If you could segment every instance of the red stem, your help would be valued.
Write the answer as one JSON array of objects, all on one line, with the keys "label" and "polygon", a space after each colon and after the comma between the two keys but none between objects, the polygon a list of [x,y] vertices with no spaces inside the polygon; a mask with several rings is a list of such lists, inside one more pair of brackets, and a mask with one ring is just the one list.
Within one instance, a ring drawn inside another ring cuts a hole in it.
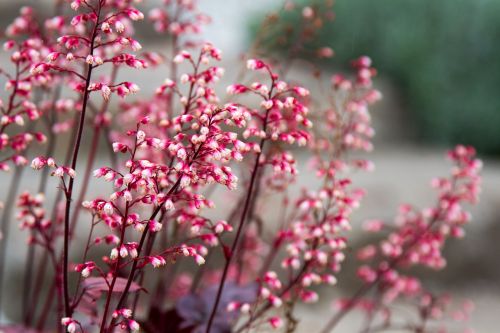
[{"label": "red stem", "polygon": [[[87,162],[81,189],[78,197],[76,201],[76,205],[71,219],[70,228],[70,236],[73,234],[78,220],[79,214],[81,211],[81,205],[87,193],[93,166],[95,161],[100,140],[100,136],[104,125],[99,124],[95,126],[95,131],[92,139],[91,146],[89,153],[87,157]],[[111,97],[103,102],[99,111],[98,115],[101,115],[107,110]],[[113,66],[110,83],[112,84],[115,82],[118,70],[118,66]]]},{"label": "red stem", "polygon": [[[2,296],[5,264],[5,260],[7,252],[7,243],[10,225],[9,224],[13,205],[15,201],[16,194],[18,189],[22,173],[24,168],[19,166],[15,168],[15,173],[10,186],[4,212],[3,213],[1,223],[1,231],[3,239],[0,243],[0,317],[2,313]],[[5,114],[9,115],[13,111],[15,97],[17,93],[20,73],[19,63],[16,63],[16,71],[14,87],[9,99],[8,107]],[[3,133],[7,126],[8,125],[3,125],[0,129],[0,133]]]},{"label": "red stem", "polygon": [[[121,257],[119,255],[112,271],[112,276],[113,276],[108,292],[101,322],[100,332],[102,333],[105,332],[106,323],[107,319],[107,315],[109,311],[110,303],[115,284],[118,277]],[[118,250],[123,245],[125,236],[126,224],[126,219],[128,216],[129,207],[129,203],[127,202],[124,217],[121,228],[120,241],[118,245]]]},{"label": "red stem", "polygon": [[[33,275],[35,256],[35,245],[31,245],[28,250],[24,280],[23,296],[22,311],[25,325],[29,325],[32,319],[31,306],[29,306],[32,287]],[[56,137],[52,130],[52,126],[55,121],[56,116],[54,106],[60,95],[61,91],[60,85],[56,90],[52,99],[51,108],[52,112],[48,114],[47,120],[48,140],[48,144],[45,156],[52,156],[54,152],[56,143]],[[38,193],[45,193],[47,185],[49,173],[49,168],[44,168],[41,175]],[[32,236],[35,236],[35,231],[32,231]]]},{"label": "red stem", "polygon": [[[70,177],[68,187],[65,193],[66,197],[66,201],[64,225],[63,269],[63,280],[64,302],[65,314],[67,317],[71,317],[72,311],[70,304],[69,288],[68,283],[68,272],[69,250],[70,218],[72,197],[74,182],[74,178]],[[88,66],[81,114],[79,121],[78,131],[72,157],[71,168],[75,171],[82,138],[89,96],[90,92],[89,89],[93,69],[93,65],[88,64]],[[96,16],[97,14],[97,20],[94,26],[92,34],[89,54],[93,56],[95,40],[97,35],[97,31],[102,5],[102,1],[99,1]]]},{"label": "red stem", "polygon": [[[135,277],[136,270],[137,270],[138,261],[137,259],[133,261],[131,269],[128,277],[126,285],[116,306],[116,309],[120,309],[125,301],[129,291],[132,283]],[[138,253],[138,257],[139,259],[149,230],[147,227],[143,232],[139,244],[137,251]],[[180,184],[181,177],[179,177],[177,181],[169,191],[167,194],[167,197],[174,193],[176,191]],[[154,220],[164,205],[159,205],[154,211],[149,220]],[[110,323],[110,328],[113,327],[114,319]],[[102,327],[101,326],[101,333],[106,331],[102,331]]]},{"label": "red stem", "polygon": [[[282,297],[286,294],[299,282],[303,275],[308,269],[311,262],[309,261],[305,263],[301,270],[279,294],[278,297]],[[261,316],[272,307],[271,303],[267,301],[267,304],[257,312],[251,316],[251,318],[244,323],[240,328],[235,331],[235,333],[240,333],[246,328],[250,327],[253,321]]]},{"label": "red stem", "polygon": [[[330,320],[326,325],[319,333],[328,333],[332,331],[345,315],[346,315],[360,302],[362,297],[374,287],[379,283],[383,275],[381,271],[375,280],[369,284],[365,284],[359,288],[351,298],[351,300],[343,310],[336,313]],[[388,271],[392,269],[397,266],[400,262],[406,255],[420,240],[439,220],[439,215],[441,214],[437,214],[430,222],[427,228],[421,233],[415,237],[400,255],[392,260],[384,271]]]},{"label": "red stem", "polygon": [[[93,215],[92,221],[91,228],[88,235],[84,253],[81,262],[84,263],[88,260],[87,259],[89,250],[90,249],[92,244],[91,244],[93,232],[96,224],[94,220],[94,216]],[[76,288],[74,295],[74,299],[72,305],[73,308],[77,308],[79,301],[78,295],[82,278],[83,278],[81,274],[80,273],[78,280]]]},{"label": "red stem", "polygon": [[[49,237],[53,240],[58,236],[59,232],[57,229],[58,202],[59,203],[64,192],[60,191],[57,191],[56,196],[53,202],[50,218],[53,222],[49,231],[50,233]],[[38,265],[37,273],[34,279],[39,285],[43,285],[49,255],[48,251],[44,251],[41,260],[38,260],[39,264]],[[34,292],[30,304],[30,311],[33,317],[36,313],[36,308],[39,303],[39,300],[42,288],[34,288]],[[55,279],[52,281],[52,285],[46,296],[47,299],[45,303],[50,309],[54,298],[54,294],[56,291],[55,284],[59,282],[60,279]],[[68,146],[65,155],[64,165],[69,164],[71,156],[71,149],[73,146],[76,139],[76,134],[77,128],[74,128],[71,135],[72,139],[71,143]],[[36,326],[38,330],[42,330],[45,326],[46,319],[47,315],[41,315]],[[74,122],[76,122],[78,118],[78,113],[75,113],[74,118]],[[49,309],[42,308],[44,314],[47,314]],[[57,301],[62,304],[62,299]],[[55,273],[59,274],[59,270]],[[62,296],[58,294],[57,297]]]},{"label": "red stem", "polygon": [[0,316],[2,312],[3,288],[2,289],[5,266],[5,260],[7,252],[7,243],[10,226],[10,218],[12,213],[12,209],[15,203],[16,194],[20,183],[21,178],[24,168],[22,167],[16,167],[8,192],[9,194],[6,202],[5,203],[5,209],[3,213],[2,220],[2,226],[1,230],[3,239],[0,243]]},{"label": "red stem", "polygon": [[[209,333],[215,317],[217,310],[218,306],[220,302],[223,290],[227,277],[228,272],[233,258],[238,245],[250,206],[253,190],[257,176],[259,168],[259,162],[264,146],[266,140],[264,137],[260,142],[260,150],[256,157],[252,173],[243,211],[239,223],[235,238],[234,238],[229,255],[226,261],[215,301],[209,319],[205,333]],[[267,114],[264,125],[264,131],[266,130],[267,120]]]},{"label": "red stem", "polygon": [[[127,281],[126,285],[116,306],[116,309],[120,309],[123,305],[125,301],[129,291],[132,283],[135,277],[136,270],[137,270],[138,261],[137,259],[133,261],[132,265]],[[143,233],[141,237],[137,251],[138,253],[138,258],[140,258],[142,251],[149,229],[150,228],[146,228]],[[176,193],[181,183],[182,175],[180,175],[175,183],[166,194],[167,198]],[[155,220],[157,216],[161,211],[163,207],[163,204],[156,207],[149,219],[150,220]],[[203,145],[202,143],[195,151],[191,160],[189,166],[196,160]],[[115,319],[113,318],[109,327],[112,328],[114,323]],[[153,244],[150,245],[153,246]]]}]

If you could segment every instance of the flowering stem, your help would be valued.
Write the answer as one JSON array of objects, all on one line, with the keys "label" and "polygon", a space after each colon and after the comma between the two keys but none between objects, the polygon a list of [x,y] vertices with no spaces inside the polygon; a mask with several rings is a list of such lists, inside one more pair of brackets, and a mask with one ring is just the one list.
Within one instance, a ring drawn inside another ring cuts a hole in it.
[{"label": "flowering stem", "polygon": [[[33,275],[35,251],[35,244],[28,244],[28,251],[26,256],[25,267],[25,272],[23,282],[22,306],[21,304],[23,319],[26,326],[30,321],[30,314],[28,311],[28,303],[30,294],[32,277]],[[30,232],[31,237],[35,237],[35,230]]]},{"label": "flowering stem", "polygon": [[[109,311],[110,303],[115,284],[119,273],[120,262],[121,256],[118,256],[115,265],[113,269],[112,276],[113,276],[108,292],[104,309],[100,330],[101,333],[105,332],[106,323],[107,319],[107,315]],[[125,211],[125,215],[124,213],[125,218],[122,223],[121,230],[120,241],[118,247],[119,249],[123,245],[125,236],[126,224],[126,219],[128,215],[129,208],[129,204],[127,201]]]},{"label": "flowering stem", "polygon": [[[125,301],[129,291],[132,283],[134,279],[137,268],[138,260],[134,260],[128,277],[126,285],[117,304],[116,309],[120,309]],[[146,228],[143,232],[137,250],[138,254],[138,258],[139,258],[147,236],[149,228]],[[176,191],[180,184],[181,176],[178,180],[167,194],[167,197]],[[159,205],[154,211],[149,220],[154,220],[164,205]],[[110,329],[113,325],[113,319],[110,325]],[[103,330],[102,326],[101,328],[101,332],[105,332]]]},{"label": "flowering stem", "polygon": [[[152,253],[154,243],[157,233],[152,233],[154,234],[149,234],[149,235],[146,247],[146,256],[148,256]],[[137,293],[135,296],[132,309],[134,314],[139,301],[140,293]],[[165,210],[162,210],[158,221],[162,224],[166,213]],[[139,285],[143,285],[142,284],[144,280],[145,273],[143,270],[142,273],[139,278]],[[156,296],[159,293],[155,293]]]},{"label": "flowering stem", "polygon": [[[53,297],[47,297],[42,308],[42,312],[38,321],[36,324],[36,328],[38,331],[42,331],[45,325],[46,320],[48,316],[51,305],[54,299]],[[49,291],[48,294],[53,295],[56,291],[56,284],[52,283]]]},{"label": "flowering stem", "polygon": [[[206,333],[209,333],[215,317],[217,310],[222,294],[224,286],[231,263],[238,245],[250,206],[253,191],[256,181],[259,168],[260,159],[264,146],[266,140],[264,137],[260,142],[260,150],[255,159],[251,177],[249,187],[245,201],[244,208],[239,222],[237,231],[235,237],[232,244],[230,253],[226,261],[216,297],[209,319],[206,330]],[[265,133],[267,122],[267,114],[266,116],[264,126],[264,131]]]},{"label": "flowering stem", "polygon": [[[87,162],[82,184],[82,188],[81,188],[71,220],[70,227],[70,235],[72,235],[76,226],[81,209],[81,205],[87,193],[88,187],[90,180],[91,175],[100,140],[101,132],[104,125],[100,124],[95,127],[95,131],[92,140],[91,147],[89,153],[87,157]],[[110,99],[110,98],[104,100],[99,111],[98,115],[102,115],[107,109],[109,105]],[[118,66],[113,66],[110,83],[113,84],[115,83],[118,70]]]},{"label": "flowering stem", "polygon": [[116,170],[118,169],[118,160],[114,151],[113,152],[111,137],[111,133],[110,129],[107,125],[103,130],[104,137],[106,141],[106,146],[107,146],[109,150],[110,164],[113,169]]},{"label": "flowering stem", "polygon": [[[172,58],[170,62],[170,68],[169,72],[171,80],[173,80],[176,84],[177,82],[177,65],[173,60],[174,56],[175,57],[179,50],[178,43],[178,37],[174,34],[172,38]],[[166,97],[168,98],[167,103],[168,106],[167,113],[168,120],[171,121],[173,117],[173,94],[171,94]]]},{"label": "flowering stem", "polygon": [[[38,330],[42,330],[44,327],[48,312],[54,300],[54,293],[56,292],[56,288],[55,284],[59,281],[55,278],[52,282],[52,286],[46,296],[46,300],[42,308],[43,312],[38,321],[36,326]],[[43,284],[47,267],[47,262],[49,259],[49,253],[47,249],[43,253],[42,258],[38,262],[38,268],[34,279],[39,285]],[[29,311],[32,317],[35,315],[37,307],[39,300],[42,288],[34,288],[33,295],[30,302],[30,307]],[[63,191],[57,191],[56,195],[54,199],[50,217],[50,221],[56,221],[58,210],[58,205],[63,195]],[[68,146],[65,155],[64,165],[69,164],[72,152],[71,148],[72,148],[76,139],[76,134],[77,128],[74,128],[71,135],[72,141]],[[52,239],[57,236],[58,232],[56,223],[53,223],[51,227],[49,237]],[[74,114],[74,123],[79,118],[77,113]],[[57,136],[55,136],[56,140]]]},{"label": "flowering stem", "polygon": [[[24,280],[23,295],[22,309],[25,325],[29,325],[32,318],[31,306],[29,304],[32,286],[34,265],[35,255],[35,246],[31,245],[28,250],[26,264]],[[52,109],[47,118],[45,118],[48,132],[48,144],[45,156],[52,156],[54,152],[56,144],[56,137],[51,129],[56,120],[55,103],[59,98],[62,90],[59,85],[55,92],[51,102]],[[38,193],[45,193],[47,185],[49,173],[49,169],[43,169],[39,184]],[[32,231],[32,236],[34,236],[34,231]],[[51,113],[53,117],[50,117]]]},{"label": "flowering stem", "polygon": [[[137,258],[140,258],[141,254],[149,229],[150,228],[146,228],[143,232],[137,249],[138,257],[133,261],[131,269],[125,287],[117,304],[115,309],[120,309],[125,301],[136,273],[138,262]],[[166,199],[177,192],[181,184],[182,175],[180,175],[177,180],[174,184],[166,194]],[[155,220],[157,216],[162,210],[165,204],[160,204],[162,205],[157,206],[148,220]],[[195,160],[196,160],[204,144],[201,144],[195,151],[189,165],[190,167]],[[110,328],[113,327],[114,319],[111,320]],[[153,246],[153,244],[150,245]]]},{"label": "flowering stem", "polygon": [[327,324],[320,332],[323,333],[328,333],[332,331],[345,315],[346,315],[358,304],[362,297],[376,285],[380,280],[381,275],[379,274],[373,282],[369,284],[365,284],[357,290],[355,294],[351,298],[351,300],[345,309],[336,313],[330,320]]},{"label": "flowering stem", "polygon": [[17,191],[20,184],[21,177],[24,169],[23,167],[16,167],[14,173],[8,192],[9,194],[5,203],[5,209],[3,213],[2,220],[2,224],[1,233],[3,238],[0,242],[0,317],[2,313],[2,303],[3,297],[2,293],[3,289],[3,279],[5,266],[5,261],[7,249],[7,242],[9,233],[10,225],[10,219],[12,212]]},{"label": "flowering stem", "polygon": [[[330,320],[320,332],[321,333],[328,333],[332,331],[343,318],[346,315],[361,301],[361,298],[379,283],[383,275],[384,274],[379,273],[374,281],[368,284],[365,284],[359,288],[351,298],[351,300],[342,311],[337,312]],[[402,252],[399,256],[395,258],[390,262],[385,271],[389,271],[397,266],[400,262],[405,256],[420,240],[439,220],[439,215],[441,214],[436,214],[434,218],[430,222],[426,229],[422,233],[418,234]]]},{"label": "flowering stem", "polygon": [[[236,257],[237,263],[237,277],[236,279],[239,284],[243,276],[244,262],[244,250],[246,241],[245,235],[245,231],[248,227],[248,224],[255,220],[255,207],[260,193],[261,187],[261,181],[263,173],[261,169],[257,174],[255,182],[256,182],[253,197],[251,201],[248,216],[249,221],[244,228],[243,235],[243,239],[242,241],[236,250],[238,254],[237,259]],[[243,250],[243,251],[240,251],[240,247]]]},{"label": "flowering stem", "polygon": [[90,176],[92,171],[92,168],[95,158],[99,142],[100,134],[100,129],[98,126],[93,134],[93,136],[90,151],[87,157],[87,162],[82,184],[82,187],[76,201],[76,205],[73,212],[71,219],[70,228],[70,236],[74,233],[79,214],[81,210],[81,203],[86,194],[90,180]]},{"label": "flowering stem", "polygon": [[[10,226],[9,224],[13,206],[21,178],[24,168],[18,166],[15,170],[14,176],[13,176],[9,190],[4,212],[2,216],[1,227],[0,254],[0,320],[2,313],[2,296],[5,264],[6,253],[7,249],[7,242]],[[13,111],[15,98],[18,91],[19,80],[21,72],[18,62],[15,71],[16,71],[13,90],[9,97],[9,101],[7,111],[4,113],[8,115]],[[3,125],[0,129],[1,135],[5,130],[7,125]]]},{"label": "flowering stem", "polygon": [[[66,198],[66,202],[64,224],[64,237],[63,260],[63,279],[64,301],[65,314],[67,317],[71,317],[72,311],[70,304],[69,288],[68,283],[68,271],[69,249],[70,219],[72,196],[74,182],[74,178],[70,176],[68,187],[65,192]],[[85,89],[82,103],[82,107],[76,139],[73,151],[71,167],[75,171],[82,138],[86,112],[90,93],[89,89],[93,69],[93,65],[89,64],[87,70]],[[90,46],[90,50],[89,54],[93,55],[95,42],[101,9],[102,1],[99,1],[97,11],[97,19],[93,29]]]},{"label": "flowering stem", "polygon": [[[308,269],[311,262],[309,261],[305,263],[301,270],[291,282],[280,292],[279,297],[281,297],[286,294],[299,282],[303,275],[307,270]],[[239,329],[235,330],[235,333],[241,333],[244,329],[249,328],[253,321],[261,316],[272,307],[271,303],[269,301],[265,306],[251,316],[251,318],[242,325]]]},{"label": "flowering stem", "polygon": [[365,321],[361,330],[360,333],[369,333],[371,332],[371,328],[375,319],[377,313],[380,309],[382,305],[383,301],[381,295],[382,297],[382,292],[379,288],[375,291],[376,295],[374,297],[376,300],[373,305],[373,310],[368,313],[365,319]]},{"label": "flowering stem", "polygon": [[[186,104],[183,111],[183,115],[186,115],[189,111],[192,104],[194,88],[196,83],[193,79],[190,83],[188,95]],[[195,79],[198,75],[198,72],[201,61],[202,55],[201,52],[195,64],[193,61],[193,67],[194,69],[193,76]]]},{"label": "flowering stem", "polygon": [[[89,250],[91,247],[92,236],[95,228],[96,222],[95,223],[95,218],[93,215],[92,220],[91,227],[88,235],[84,252],[81,262],[86,262],[87,260]],[[73,302],[72,307],[77,307],[78,305],[78,299],[77,299],[79,291],[81,284],[82,276],[80,273],[76,287],[75,293],[74,294],[74,298]]]},{"label": "flowering stem", "polygon": [[[193,281],[190,287],[190,293],[195,294],[205,274],[208,265],[203,265],[201,268],[196,271]],[[208,263],[210,259],[214,252],[213,250],[208,252],[207,256],[205,258],[206,262]]]}]

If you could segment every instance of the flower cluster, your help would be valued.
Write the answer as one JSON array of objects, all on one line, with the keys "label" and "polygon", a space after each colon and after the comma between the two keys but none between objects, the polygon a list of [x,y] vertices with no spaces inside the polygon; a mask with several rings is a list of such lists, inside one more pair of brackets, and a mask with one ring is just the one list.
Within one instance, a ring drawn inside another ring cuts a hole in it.
[{"label": "flower cluster", "polygon": [[[137,21],[143,19],[144,15],[138,10],[130,5],[131,1],[98,1],[95,6],[85,1],[74,1],[71,6],[75,10],[81,10],[82,13],[73,17],[70,22],[70,26],[59,30],[64,34],[57,38],[57,44],[52,52],[48,54],[45,61],[35,64],[31,69],[32,75],[42,75],[49,71],[60,71],[71,76],[70,84],[76,92],[83,94],[94,91],[100,92],[105,100],[109,99],[111,94],[116,94],[120,97],[124,97],[139,90],[138,86],[130,82],[113,83],[106,80],[96,82],[92,82],[90,77],[93,70],[110,63],[115,66],[126,66],[139,69],[148,67],[144,60],[137,59],[135,55],[128,53],[130,49],[135,52],[142,48],[139,42],[131,37],[131,21]],[[87,71],[83,74],[78,73],[78,67],[86,63]]]},{"label": "flower cluster", "polygon": [[[333,75],[326,87],[308,90],[305,78],[294,79],[290,71],[299,52],[315,35],[323,20],[332,18],[330,12],[321,13],[317,7],[285,4],[284,11],[298,10],[303,24],[285,33],[288,39],[300,27],[297,43],[284,62],[257,51],[258,42],[243,63],[237,83],[221,87],[226,69],[221,66],[222,52],[209,42],[197,43],[191,39],[209,19],[198,11],[195,0],[166,0],[148,13],[154,29],[168,38],[169,52],[136,54],[143,48],[134,35],[134,22],[144,19],[137,0],[74,0],[55,3],[56,15],[41,22],[28,7],[7,27],[5,48],[14,70],[0,70],[7,79],[5,101],[0,101],[0,169],[8,170],[10,160],[17,166],[7,198],[5,214],[7,223],[11,207],[16,207],[20,229],[29,232],[22,310],[23,325],[0,326],[0,331],[20,330],[24,332],[54,330],[70,332],[238,332],[265,329],[296,330],[295,304],[318,302],[321,288],[334,286],[349,252],[352,215],[360,206],[366,191],[354,184],[350,170],[372,170],[374,165],[362,155],[373,150],[370,107],[382,97],[372,84],[377,72],[365,55],[352,61],[352,73]],[[449,237],[462,238],[470,218],[466,205],[478,202],[481,164],[471,147],[459,146],[447,154],[454,164],[451,177],[432,180],[439,196],[435,207],[420,210],[407,204],[400,207],[395,228],[378,219],[366,222],[365,230],[383,235],[382,240],[359,249],[357,256],[363,263],[356,272],[363,286],[353,297],[340,300],[337,314],[328,322],[324,332],[331,330],[351,309],[362,309],[368,317],[365,331],[395,328],[390,305],[410,302],[423,323],[406,328],[421,333],[427,322],[450,314],[448,298],[432,294],[409,268],[422,266],[441,270],[446,264],[443,250]],[[166,70],[165,78],[149,97],[133,82],[118,80],[121,68],[141,70],[151,66]],[[17,192],[28,149],[32,141],[46,143],[45,150],[33,152],[31,166],[39,176],[38,192]],[[451,314],[457,320],[466,320],[472,307],[468,303]],[[324,61],[335,53],[328,47],[322,47],[313,53]],[[306,163],[307,185],[298,191],[296,182]],[[0,269],[4,264],[6,242],[0,242]],[[105,190],[97,190],[91,179],[96,177]],[[64,143],[68,148],[65,156],[57,150]],[[2,220],[2,234],[8,239],[6,224]],[[55,194],[48,190],[50,185],[59,188]],[[312,78],[320,78],[316,67]],[[89,151],[82,148],[89,140]]]},{"label": "flower cluster", "polygon": [[328,94],[328,100],[333,101],[319,116],[322,120],[317,122],[318,128],[312,147],[316,152],[316,158],[314,162],[321,173],[329,174],[332,178],[337,170],[344,171],[350,167],[369,171],[373,169],[373,163],[369,160],[357,158],[351,160],[336,158],[325,160],[322,152],[327,151],[327,156],[339,156],[348,151],[370,151],[374,148],[371,140],[375,133],[371,123],[371,117],[369,113],[369,107],[381,99],[381,93],[377,90],[372,88],[372,77],[377,73],[371,66],[371,59],[364,55],[351,63],[356,71],[356,77],[352,79],[342,74],[334,74],[331,79],[331,90]]},{"label": "flower cluster", "polygon": [[439,193],[435,207],[419,210],[409,205],[402,205],[395,219],[396,227],[392,227],[379,220],[366,221],[365,228],[368,232],[388,234],[377,244],[368,244],[357,252],[357,258],[365,263],[358,268],[357,274],[364,284],[376,290],[376,296],[360,295],[353,299],[341,300],[340,311],[345,311],[353,307],[358,307],[368,313],[372,322],[378,314],[384,318],[385,327],[392,327],[390,304],[402,299],[418,300],[416,312],[422,315],[422,326],[428,319],[439,319],[442,315],[443,302],[423,287],[422,281],[406,271],[411,267],[424,266],[437,270],[445,268],[446,260],[442,252],[448,238],[460,238],[464,236],[464,226],[471,218],[464,204],[475,204],[478,199],[480,180],[481,161],[477,159],[474,148],[459,145],[447,155],[454,165],[449,178],[435,178],[432,183]]},{"label": "flower cluster", "polygon": [[[340,91],[334,83],[331,90],[341,102],[326,110],[324,116],[329,121],[321,123],[307,137],[306,141],[313,152],[311,164],[315,166],[317,175],[321,181],[321,186],[316,190],[305,188],[299,196],[295,198],[295,205],[278,230],[264,261],[259,280],[259,296],[254,304],[247,310],[245,306],[240,311],[251,313],[249,318],[263,316],[271,327],[279,329],[286,321],[286,309],[283,304],[299,300],[306,303],[315,302],[320,298],[315,289],[319,285],[335,285],[337,281],[336,276],[345,258],[344,250],[348,244],[345,233],[351,229],[350,216],[359,205],[365,190],[352,187],[352,182],[345,173],[349,165],[363,169],[370,169],[370,162],[363,160],[347,161],[346,156],[350,150],[364,149],[360,146],[347,144],[341,140],[349,135],[356,135],[367,143],[373,134],[369,122],[368,106],[377,100],[369,99],[366,95],[379,94],[370,88],[369,82],[359,83],[345,79],[345,90]],[[294,177],[282,177],[288,173],[294,176],[297,172],[294,159],[289,152],[270,154],[269,158],[275,174],[266,183],[277,185],[271,187],[274,191],[282,192],[294,181]],[[285,274],[280,274],[270,269],[280,250],[285,251],[281,261],[281,266]],[[240,85],[232,86],[228,89],[235,94],[258,89],[264,89],[255,84],[251,87]],[[305,111],[297,119],[301,120],[308,110],[303,104],[298,104],[286,98],[284,104],[299,106],[296,110]],[[256,70],[265,68],[265,64],[258,61],[250,60],[247,66]],[[308,91],[299,87],[290,89],[300,97],[305,99],[309,95]],[[366,130],[353,132],[353,127],[364,122]],[[260,322],[250,320],[244,324],[243,328],[252,327]],[[301,124],[310,127],[310,120],[304,118],[306,122]],[[360,108],[349,107],[350,103],[360,105]],[[267,314],[272,309],[277,309],[274,314]],[[278,83],[284,88],[284,83]]]},{"label": "flower cluster", "polygon": [[[20,12],[20,16],[15,19],[13,23],[8,26],[6,33],[9,39],[4,44],[4,50],[10,53],[10,59],[13,69],[13,74],[6,70],[0,70],[0,74],[6,78],[5,89],[8,93],[6,100],[0,100],[0,151],[3,155],[0,159],[0,169],[6,171],[10,169],[9,161],[15,165],[22,166],[28,164],[24,154],[32,142],[36,141],[42,143],[46,142],[46,136],[41,132],[34,132],[32,123],[40,117],[41,112],[39,106],[33,102],[35,87],[43,88],[47,83],[47,79],[30,74],[30,68],[44,57],[50,51],[50,47],[45,40],[38,25],[36,15],[30,7],[23,7]],[[21,130],[11,129],[13,127],[21,127]]]},{"label": "flower cluster", "polygon": [[[384,258],[377,265],[390,280],[396,275],[393,269],[400,266],[423,265],[435,269],[441,269],[447,264],[442,252],[446,241],[448,237],[460,238],[464,236],[463,226],[470,221],[470,215],[463,204],[475,204],[478,199],[480,181],[479,172],[481,168],[481,162],[475,158],[475,151],[472,147],[458,146],[447,154],[454,165],[450,178],[435,178],[431,183],[439,192],[438,202],[435,207],[419,210],[409,205],[402,205],[395,219],[397,228],[389,233],[385,239],[381,242],[379,247],[371,246],[361,249],[358,257],[363,260],[371,260],[379,257]],[[381,232],[386,228],[382,221],[369,221],[366,228],[375,232]],[[368,268],[362,268],[366,283],[374,277],[378,278],[379,273],[370,274]]]},{"label": "flower cluster", "polygon": [[44,199],[44,194],[39,194],[35,196],[31,195],[27,192],[20,194],[17,205],[19,208],[19,212],[17,217],[21,223],[20,225],[21,229],[29,228],[30,229],[35,229],[40,228],[41,230],[49,228],[51,223],[50,219],[47,219],[45,211],[43,207]]},{"label": "flower cluster", "polygon": [[211,22],[210,17],[198,11],[195,0],[164,0],[164,6],[155,8],[149,12],[149,18],[153,23],[156,31],[160,33],[167,33],[171,35],[175,38],[190,34],[196,34],[200,33],[202,24],[203,25]]}]

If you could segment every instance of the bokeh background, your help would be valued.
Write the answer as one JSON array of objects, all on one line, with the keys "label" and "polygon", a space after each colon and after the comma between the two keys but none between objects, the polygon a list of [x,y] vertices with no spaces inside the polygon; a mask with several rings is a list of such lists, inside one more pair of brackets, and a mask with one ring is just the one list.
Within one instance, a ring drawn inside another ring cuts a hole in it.
[{"label": "bokeh background", "polygon": [[[374,126],[377,131],[372,159],[376,165],[374,173],[354,175],[354,181],[368,191],[363,207],[353,218],[354,230],[358,230],[363,220],[369,218],[391,219],[400,203],[410,203],[423,207],[432,205],[433,199],[429,184],[433,177],[447,174],[449,165],[444,161],[444,150],[458,143],[476,145],[484,164],[483,192],[480,205],[472,209],[474,220],[468,227],[466,240],[450,242],[448,248],[448,268],[442,272],[422,271],[428,286],[438,291],[447,290],[461,298],[471,298],[477,305],[470,324],[479,332],[492,333],[500,331],[500,191],[500,24],[500,0],[336,0],[333,20],[321,22],[317,37],[296,53],[298,58],[308,60],[312,50],[328,45],[336,52],[333,58],[317,63],[325,75],[344,70],[350,59],[366,54],[372,58],[379,74],[374,83],[385,97],[372,111]],[[213,22],[205,28],[200,39],[211,41],[223,51],[225,68],[239,68],[242,55],[252,44],[259,25],[269,12],[278,10],[282,5],[282,0],[200,0],[200,9],[212,17]],[[16,318],[20,281],[26,235],[16,229],[13,221],[13,232],[9,240],[8,275],[5,285],[9,306],[5,307],[6,315]],[[3,30],[23,4],[33,6],[49,14],[51,9],[46,0],[0,0],[0,26]],[[320,303],[300,310],[304,313],[299,331],[307,332],[332,311],[330,304]],[[169,75],[156,70],[137,76],[132,72],[125,72],[121,76],[132,78],[147,95]],[[148,23],[142,23],[138,31],[140,41],[146,50],[165,50],[167,42],[159,38]],[[348,277],[354,273],[348,259],[345,277],[334,291],[323,291],[325,298],[346,293],[356,284]],[[271,54],[287,53],[293,45],[279,40],[279,36],[270,34],[263,45]],[[303,79],[308,69],[299,59],[290,75]],[[301,21],[300,13],[283,15],[286,24],[296,25]],[[33,171],[27,171],[21,188],[33,188]],[[1,172],[0,179],[2,201],[10,179]],[[349,332],[350,325],[358,319],[351,315],[339,332]],[[313,176],[303,171],[298,184],[310,183]],[[366,241],[354,231],[352,235],[353,244],[361,244]],[[321,11],[320,1],[299,0],[299,4],[310,3]],[[238,75],[227,69],[226,79],[228,84]],[[102,183],[96,182],[91,185],[96,191],[105,190]],[[0,65],[6,64],[6,54],[0,53]],[[104,155],[97,165],[108,163]],[[65,151],[62,145],[58,151]]]}]

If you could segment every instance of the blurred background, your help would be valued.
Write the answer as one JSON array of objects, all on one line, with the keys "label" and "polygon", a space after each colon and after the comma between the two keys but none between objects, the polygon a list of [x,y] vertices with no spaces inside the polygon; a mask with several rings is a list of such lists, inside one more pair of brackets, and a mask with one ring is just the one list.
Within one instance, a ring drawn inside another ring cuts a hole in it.
[{"label": "blurred background", "polygon": [[[292,52],[296,60],[289,76],[304,79],[311,70],[306,60],[312,60],[311,53],[321,47],[330,46],[335,52],[334,58],[314,62],[327,79],[333,72],[346,71],[350,60],[361,55],[370,55],[379,73],[374,85],[384,94],[384,99],[371,111],[376,131],[375,150],[371,156],[376,166],[374,173],[354,175],[354,181],[369,192],[361,209],[353,218],[354,231],[367,218],[391,219],[400,203],[411,203],[421,207],[432,205],[433,199],[430,181],[433,177],[447,174],[449,166],[444,159],[444,151],[458,143],[475,145],[484,161],[483,193],[478,207],[473,208],[473,222],[467,228],[467,237],[462,241],[451,241],[448,245],[448,268],[442,272],[422,272],[428,287],[437,291],[448,290],[460,298],[471,298],[477,305],[470,324],[479,332],[499,332],[500,323],[500,210],[500,122],[500,0],[337,0],[329,17],[315,23],[314,38],[305,38],[303,47],[295,48],[295,38],[283,38],[283,30],[293,35],[293,28],[301,25],[302,17],[301,11],[279,12],[279,22],[268,15],[282,8],[284,2],[276,0],[201,0],[199,9],[213,18],[199,39],[210,41],[222,50],[227,74],[223,86],[233,82],[236,76],[229,68],[239,68],[242,54],[251,48],[263,20],[269,21],[258,52],[278,56]],[[0,24],[2,31],[23,4],[37,7],[50,14],[48,1],[0,0]],[[145,94],[151,93],[168,75],[167,71],[150,70],[147,74],[136,75],[131,71],[120,74],[137,82]],[[138,29],[138,39],[146,50],[165,50],[166,41],[160,39],[146,20]],[[18,262],[24,255],[8,257],[7,295],[15,305],[19,288],[15,282],[23,267]],[[318,324],[317,316],[327,316],[332,310],[325,302],[304,308],[300,332]],[[8,245],[14,253],[23,253],[26,235],[14,229]],[[339,289],[324,291],[325,297],[347,293],[355,284],[341,275]],[[296,0],[298,6],[308,5],[316,11],[325,13],[324,1]],[[309,184],[312,177],[304,168],[298,184]],[[36,174],[29,170],[21,188],[31,188],[30,177]],[[348,258],[347,266],[342,274],[346,277],[353,276],[353,268]],[[366,241],[353,231],[353,247]],[[10,178],[0,172],[0,183],[5,189]],[[358,318],[354,316],[346,320],[344,331]],[[16,317],[14,307],[5,309],[8,315]],[[6,53],[0,53],[0,64],[6,63]],[[102,183],[96,182],[93,188],[99,190]]]}]

